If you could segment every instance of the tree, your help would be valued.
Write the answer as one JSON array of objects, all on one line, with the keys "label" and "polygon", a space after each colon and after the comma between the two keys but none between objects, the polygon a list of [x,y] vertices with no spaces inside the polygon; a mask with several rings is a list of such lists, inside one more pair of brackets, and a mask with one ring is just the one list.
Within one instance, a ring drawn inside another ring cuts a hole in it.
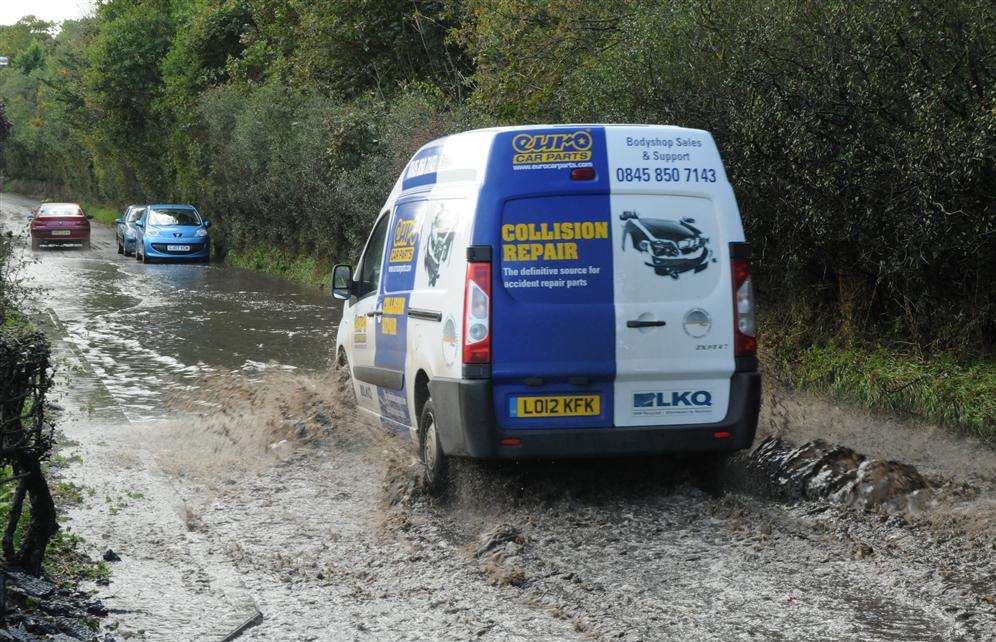
[{"label": "tree", "polygon": [[169,171],[165,156],[165,126],[152,106],[163,91],[160,63],[169,50],[174,28],[168,0],[111,0],[98,7],[100,28],[88,50],[88,64],[85,76],[87,87],[87,106],[94,117],[90,139],[99,179],[109,192],[148,196],[162,194],[162,185],[168,182]]}]

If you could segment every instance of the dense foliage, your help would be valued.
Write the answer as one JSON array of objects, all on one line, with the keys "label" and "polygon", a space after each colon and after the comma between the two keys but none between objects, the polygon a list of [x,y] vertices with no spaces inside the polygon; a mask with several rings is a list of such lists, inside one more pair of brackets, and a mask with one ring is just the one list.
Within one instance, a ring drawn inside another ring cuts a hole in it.
[{"label": "dense foliage", "polygon": [[6,158],[9,174],[106,203],[166,198],[194,201],[219,222],[228,246],[243,252],[260,245],[329,262],[353,256],[400,168],[419,144],[447,132],[496,123],[579,121],[663,122],[710,129],[718,141],[740,200],[766,302],[791,294],[792,311],[823,335],[870,336],[991,353],[996,326],[996,5],[985,0],[833,0],[822,2],[719,0],[424,0],[104,0],[92,19],[63,24],[60,32],[30,18],[0,30],[0,53],[12,56],[12,68],[0,72],[0,92],[15,128]]},{"label": "dense foliage", "polygon": [[[0,573],[17,568],[39,576],[49,543],[59,530],[53,497],[46,481],[43,463],[51,456],[54,424],[46,415],[46,394],[52,383],[53,370],[50,366],[50,345],[43,332],[34,327],[21,312],[24,293],[19,271],[20,264],[15,251],[16,236],[0,230],[0,520],[2,524]],[[0,101],[0,152],[5,147],[8,132],[3,103]],[[5,590],[0,585],[0,603],[6,603]]]}]

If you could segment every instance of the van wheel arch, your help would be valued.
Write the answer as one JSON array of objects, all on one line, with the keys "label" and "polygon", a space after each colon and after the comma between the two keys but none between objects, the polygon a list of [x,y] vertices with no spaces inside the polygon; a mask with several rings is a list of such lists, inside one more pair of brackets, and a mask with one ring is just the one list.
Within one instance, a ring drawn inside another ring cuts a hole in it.
[{"label": "van wheel arch", "polygon": [[416,374],[414,388],[414,395],[415,417],[421,417],[423,407],[430,397],[429,384],[429,378],[426,372],[420,369]]}]

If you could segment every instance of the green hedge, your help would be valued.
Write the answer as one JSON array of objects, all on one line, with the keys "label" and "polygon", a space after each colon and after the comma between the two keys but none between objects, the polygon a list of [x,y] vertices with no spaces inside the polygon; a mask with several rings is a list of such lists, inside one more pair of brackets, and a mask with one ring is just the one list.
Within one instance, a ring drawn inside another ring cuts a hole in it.
[{"label": "green hedge", "polygon": [[832,319],[825,332],[875,344],[955,349],[992,356],[996,331],[996,191],[996,4],[986,0],[829,0],[825,2],[698,0],[677,3],[624,0],[436,0],[428,2],[329,0],[290,4],[276,0],[178,0],[167,2],[106,1],[94,18],[65,24],[57,35],[37,22],[0,27],[0,48],[12,54],[12,67],[0,75],[0,94],[14,127],[7,153],[8,173],[65,187],[95,202],[191,201],[215,221],[219,246],[243,253],[261,246],[315,259],[323,267],[353,257],[404,162],[418,146],[436,136],[480,125],[532,122],[650,122],[705,128],[714,133],[741,204],[762,300],[799,296]]},{"label": "green hedge", "polygon": [[996,446],[996,363],[991,359],[965,360],[952,353],[917,354],[897,351],[896,347],[836,339],[812,343],[798,342],[769,328],[763,334],[761,359],[765,372],[783,385],[798,389],[818,391],[878,411],[892,411],[917,417],[936,423],[957,426]]}]

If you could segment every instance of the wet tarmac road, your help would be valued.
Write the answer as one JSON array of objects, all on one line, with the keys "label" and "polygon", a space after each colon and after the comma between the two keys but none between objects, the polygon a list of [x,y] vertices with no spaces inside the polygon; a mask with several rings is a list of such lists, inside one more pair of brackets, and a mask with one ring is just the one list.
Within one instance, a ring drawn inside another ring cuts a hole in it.
[{"label": "wet tarmac road", "polygon": [[[91,251],[71,246],[46,246],[32,253],[25,245],[27,283],[42,291],[33,305],[53,312],[66,331],[65,340],[73,344],[92,367],[130,421],[144,421],[168,416],[173,410],[163,405],[173,391],[183,390],[207,373],[233,370],[256,371],[268,367],[317,371],[326,368],[338,316],[334,299],[284,281],[253,272],[214,265],[176,263],[147,265],[117,254],[113,229],[93,222]],[[24,231],[29,223],[26,214],[37,202],[5,193],[3,203],[3,221],[9,230]]]},{"label": "wet tarmac road", "polygon": [[[108,547],[120,554],[110,586],[97,589],[114,614],[118,640],[223,640],[249,621],[243,640],[996,640],[996,456],[978,445],[806,400],[796,401],[792,418],[766,416],[764,429],[841,440],[868,453],[914,462],[937,488],[938,504],[916,515],[858,511],[826,503],[776,501],[743,480],[732,480],[718,493],[679,462],[654,460],[456,466],[457,487],[445,503],[420,496],[411,474],[411,454],[397,438],[370,431],[353,417],[325,370],[337,315],[330,300],[281,281],[219,266],[142,265],[114,254],[113,234],[95,225],[93,251],[42,251],[26,271],[31,282],[50,288],[36,305],[47,319],[62,364],[57,393],[67,412],[60,426],[70,441],[64,452],[81,458],[61,472],[89,498],[63,520],[98,554]],[[5,195],[2,220],[16,223],[33,201]],[[177,406],[178,397],[205,403],[201,415]]]}]

